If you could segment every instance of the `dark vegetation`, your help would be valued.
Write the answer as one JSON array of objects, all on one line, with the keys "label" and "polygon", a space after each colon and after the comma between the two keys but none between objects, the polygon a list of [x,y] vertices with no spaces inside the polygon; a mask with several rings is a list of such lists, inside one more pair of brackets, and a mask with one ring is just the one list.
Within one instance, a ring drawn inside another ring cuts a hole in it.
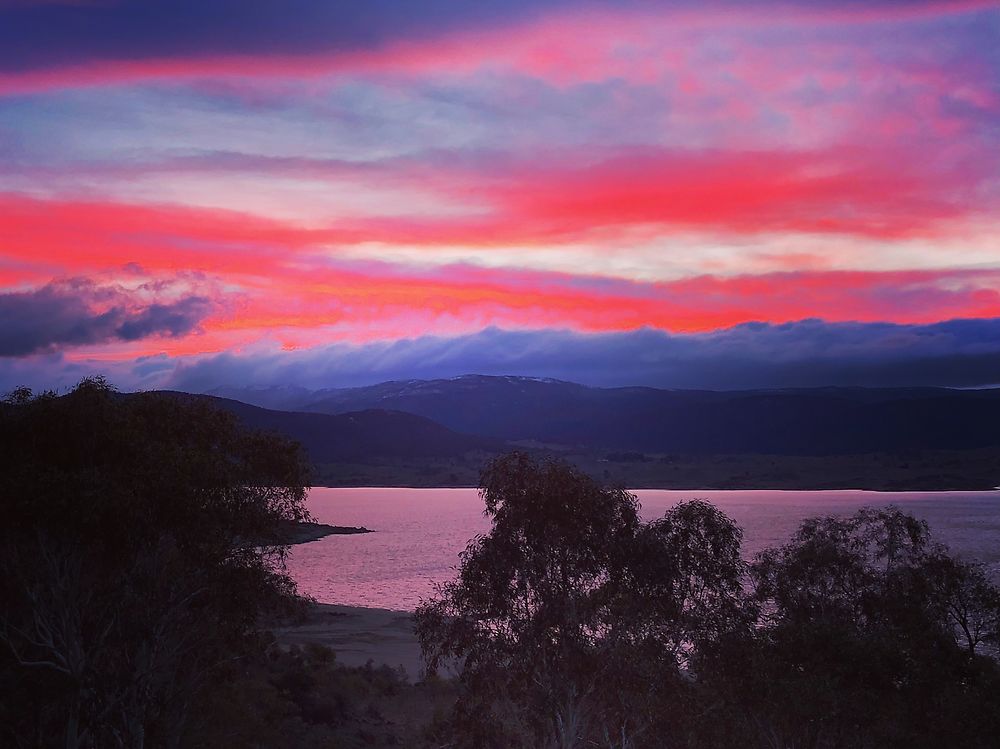
[{"label": "dark vegetation", "polygon": [[330,535],[353,535],[373,532],[365,527],[345,526],[337,526],[307,521],[294,521],[290,520],[282,523],[279,527],[277,540],[282,544],[291,545],[318,540]]},{"label": "dark vegetation", "polygon": [[204,403],[151,394],[121,398],[101,379],[86,380],[65,397],[16,390],[0,409],[0,448],[5,460],[0,493],[0,745],[15,747],[184,747],[184,736],[212,717],[199,709],[228,664],[260,652],[258,625],[264,615],[290,612],[295,605],[294,584],[284,571],[283,524],[308,518],[304,505],[307,474],[298,446],[282,437],[245,431],[233,416]]},{"label": "dark vegetation", "polygon": [[455,698],[455,685],[433,678],[416,685],[410,684],[404,675],[388,666],[347,668],[337,663],[334,651],[320,645],[292,646],[286,649],[272,646],[255,657],[232,663],[221,674],[217,687],[205,695],[201,710],[210,717],[189,734],[183,745],[211,748],[252,747],[263,749],[359,749],[375,747],[427,747],[427,727],[437,714],[442,720]]},{"label": "dark vegetation", "polygon": [[469,544],[457,578],[417,611],[418,633],[431,667],[447,661],[460,667],[459,697],[451,717],[437,728],[447,747],[716,747],[821,749],[995,747],[1000,731],[1000,667],[995,659],[1000,615],[1000,594],[978,566],[957,559],[932,541],[925,524],[897,510],[863,510],[849,518],[821,518],[805,522],[788,545],[762,553],[749,565],[740,559],[741,530],[715,507],[700,501],[683,502],[654,523],[640,522],[634,495],[602,487],[563,463],[540,463],[516,452],[493,463],[483,474],[482,491],[493,530]]},{"label": "dark vegetation", "polygon": [[[309,522],[304,503],[308,472],[298,445],[276,434],[248,431],[235,416],[202,399],[181,399],[159,392],[122,397],[101,379],[86,380],[67,396],[16,390],[0,406],[0,448],[5,458],[0,491],[0,747],[62,747],[69,749],[204,747],[264,748],[404,746],[418,739],[428,710],[454,692],[449,685],[432,681],[415,688],[393,669],[341,667],[332,651],[321,646],[278,648],[269,632],[270,623],[295,619],[305,607],[283,565],[289,543],[333,528]],[[361,532],[365,529],[334,528],[335,532]]]},{"label": "dark vegetation", "polygon": [[479,747],[805,749],[991,749],[1000,734],[1000,593],[979,568],[934,543],[925,524],[896,510],[865,510],[852,517],[808,520],[788,543],[746,562],[740,556],[741,530],[707,502],[687,501],[652,523],[640,522],[634,495],[606,487],[569,465],[513,453],[494,460],[481,475],[481,489],[493,530],[469,544],[456,579],[417,612],[417,629],[431,670],[447,664],[459,671],[456,680],[429,677],[414,685],[389,668],[346,668],[323,646],[278,647],[270,627],[302,607],[284,567],[289,524],[309,519],[304,504],[307,469],[298,445],[278,435],[253,431],[206,400],[154,393],[122,397],[99,379],[85,381],[66,397],[17,391],[0,406],[0,446],[6,458],[0,496],[0,747],[109,747]]},{"label": "dark vegetation", "polygon": [[[921,451],[825,456],[714,455],[642,454],[642,458],[632,459],[641,454],[531,448],[530,452],[541,458],[554,454],[604,483],[639,488],[688,489],[865,489],[883,491],[989,490],[1000,484],[1000,448],[958,451]],[[313,466],[316,485],[328,486],[476,487],[481,466],[497,453],[473,452],[450,458],[415,460],[390,460],[374,456],[365,462],[323,463]]]},{"label": "dark vegetation", "polygon": [[990,490],[1000,484],[1000,447],[971,450],[909,450],[864,454],[820,456],[776,455],[696,455],[672,454],[605,454],[590,452],[564,452],[559,454],[585,472],[605,483],[641,488],[688,489],[864,489],[884,491]]}]

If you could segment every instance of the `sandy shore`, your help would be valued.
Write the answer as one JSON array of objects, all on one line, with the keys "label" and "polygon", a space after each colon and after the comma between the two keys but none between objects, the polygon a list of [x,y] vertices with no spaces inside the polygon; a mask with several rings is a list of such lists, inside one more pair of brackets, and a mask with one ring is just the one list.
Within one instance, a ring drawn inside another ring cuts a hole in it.
[{"label": "sandy shore", "polygon": [[408,612],[327,604],[318,604],[312,607],[306,621],[299,625],[273,630],[279,642],[285,645],[315,643],[330,647],[335,651],[339,662],[351,666],[361,666],[371,659],[375,665],[403,666],[411,680],[419,679],[422,671],[420,648],[413,628],[412,614]]}]

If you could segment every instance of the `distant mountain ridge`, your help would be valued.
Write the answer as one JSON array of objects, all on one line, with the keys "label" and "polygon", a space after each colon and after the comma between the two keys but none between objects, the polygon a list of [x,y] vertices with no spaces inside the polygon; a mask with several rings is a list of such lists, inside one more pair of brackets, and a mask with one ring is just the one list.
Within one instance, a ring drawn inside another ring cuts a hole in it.
[{"label": "distant mountain ridge", "polygon": [[[336,415],[373,409],[408,413],[429,419],[454,432],[500,441],[519,441],[593,449],[634,450],[654,453],[828,455],[915,449],[970,449],[1000,445],[1000,390],[955,390],[931,388],[831,388],[742,391],[665,390],[646,387],[598,388],[562,381],[536,378],[471,375],[449,379],[394,381],[365,387],[280,394],[297,410],[318,414]],[[276,393],[259,390],[226,389],[233,399],[276,399]]]},{"label": "distant mountain ridge", "polygon": [[279,432],[300,442],[313,463],[366,463],[383,460],[408,460],[456,458],[473,451],[499,452],[505,447],[501,441],[473,435],[461,434],[419,415],[380,409],[363,409],[350,413],[330,414],[272,410],[231,399],[207,395],[165,392],[176,396],[206,399],[218,407],[234,414],[247,426],[256,429]]}]

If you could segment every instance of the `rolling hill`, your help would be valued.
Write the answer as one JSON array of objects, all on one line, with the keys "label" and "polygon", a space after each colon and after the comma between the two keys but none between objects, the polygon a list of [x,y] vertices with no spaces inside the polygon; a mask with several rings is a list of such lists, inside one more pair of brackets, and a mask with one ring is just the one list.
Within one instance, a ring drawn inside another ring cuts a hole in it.
[{"label": "rolling hill", "polygon": [[317,467],[318,482],[331,486],[473,486],[486,458],[517,445],[539,453],[556,453],[602,481],[617,485],[687,489],[710,488],[862,488],[888,490],[991,489],[1000,481],[1000,390],[822,388],[818,389],[729,392],[661,390],[643,387],[599,389],[561,381],[514,377],[467,376],[448,380],[390,382],[363,388],[302,392],[286,388],[227,391],[240,398],[289,401],[294,412],[269,410],[218,397],[215,403],[236,413],[250,426],[281,431],[303,442]]},{"label": "rolling hill", "polygon": [[499,452],[505,447],[502,441],[459,433],[419,415],[381,409],[368,409],[335,415],[271,410],[230,399],[212,396],[171,393],[179,397],[207,398],[218,407],[233,413],[247,426],[256,429],[279,432],[300,442],[313,463],[362,463],[457,458],[474,451]]},{"label": "rolling hill", "polygon": [[972,449],[1000,445],[1000,390],[965,391],[928,388],[894,389],[835,388],[762,391],[719,391],[663,390],[639,387],[601,389],[560,381],[515,377],[467,376],[448,380],[390,382],[368,387],[323,392],[298,407],[313,413],[338,414],[373,408],[405,412],[423,416],[455,431],[506,441],[526,441],[583,448],[689,454],[831,455],[914,449]]}]

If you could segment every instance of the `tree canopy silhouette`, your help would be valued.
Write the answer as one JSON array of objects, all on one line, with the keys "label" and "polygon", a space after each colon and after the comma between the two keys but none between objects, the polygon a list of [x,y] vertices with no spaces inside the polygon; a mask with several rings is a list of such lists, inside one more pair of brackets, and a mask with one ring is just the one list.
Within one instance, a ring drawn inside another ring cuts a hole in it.
[{"label": "tree canopy silhouette", "polygon": [[681,504],[656,521],[645,525],[638,518],[636,497],[623,490],[603,488],[568,465],[554,461],[538,463],[523,453],[515,453],[495,460],[482,474],[481,491],[493,530],[473,541],[463,553],[458,578],[442,587],[437,599],[424,603],[417,612],[417,630],[432,669],[446,662],[458,663],[463,689],[455,717],[459,738],[470,746],[574,747],[597,741],[600,745],[627,745],[672,730],[664,705],[685,699],[685,665],[697,643],[731,627],[740,616],[741,532],[728,518],[706,502]]},{"label": "tree canopy silhouette", "polygon": [[929,749],[994,747],[1000,731],[1000,669],[995,658],[1000,614],[1000,595],[981,567],[955,557],[932,539],[926,524],[894,508],[862,510],[851,516],[807,519],[787,544],[761,553],[749,565],[740,560],[740,528],[708,502],[683,502],[648,524],[639,520],[637,498],[623,490],[604,488],[565,464],[514,454],[495,460],[483,473],[480,490],[493,527],[464,550],[457,577],[417,610],[417,628],[430,669],[447,663],[458,670],[461,689],[454,713],[438,729],[448,746],[640,749],[669,746],[708,749]]},{"label": "tree canopy silhouette", "polygon": [[5,746],[178,746],[200,686],[209,681],[217,664],[240,655],[251,641],[260,615],[290,605],[295,587],[285,571],[284,525],[305,518],[306,469],[298,446],[278,436],[246,432],[234,418],[201,402],[160,394],[119,395],[102,378],[85,380],[67,396],[16,390],[0,408],[0,449],[6,460],[0,483],[0,730]]},{"label": "tree canopy silhouette", "polygon": [[788,544],[761,552],[751,566],[752,592],[745,605],[756,610],[756,626],[732,633],[702,650],[696,666],[704,689],[718,700],[714,728],[729,727],[730,735],[714,739],[724,745],[738,735],[748,745],[826,749],[863,747],[992,747],[1000,734],[1000,675],[995,658],[1000,595],[979,566],[956,558],[933,540],[925,523],[892,507],[884,509],[865,508],[851,516],[806,519]]}]

